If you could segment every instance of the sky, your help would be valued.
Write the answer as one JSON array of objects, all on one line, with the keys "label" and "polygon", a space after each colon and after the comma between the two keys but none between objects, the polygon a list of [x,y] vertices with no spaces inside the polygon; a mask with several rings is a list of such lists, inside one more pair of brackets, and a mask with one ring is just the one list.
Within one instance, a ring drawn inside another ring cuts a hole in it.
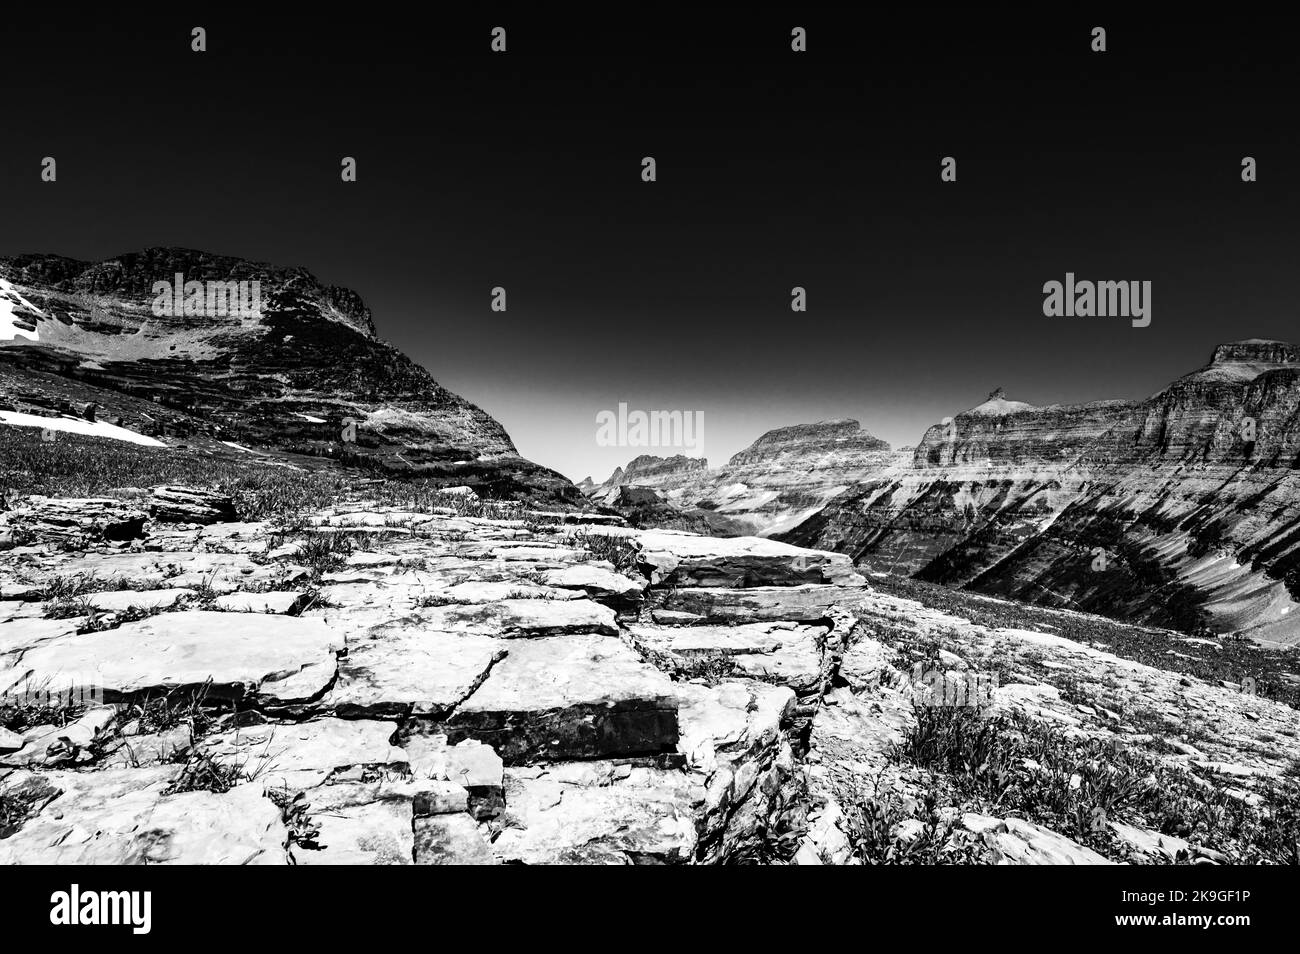
[{"label": "sky", "polygon": [[[1150,22],[1099,12],[881,16],[796,5],[756,12],[661,5],[602,15],[501,8],[429,19],[211,16],[162,7],[60,17],[20,11],[7,21],[0,166],[0,255],[47,251],[94,261],[150,246],[175,245],[310,269],[321,281],[355,288],[371,308],[380,334],[503,423],[523,455],[576,479],[601,479],[639,453],[690,453],[718,466],[769,428],[849,416],[895,446],[915,444],[927,427],[1004,387],[1009,398],[1035,404],[1144,397],[1206,362],[1216,343],[1250,337],[1296,339],[1296,238],[1300,165],[1287,34],[1257,20]],[[1070,272],[1080,279],[1152,282],[1152,324],[1137,329],[1124,317],[1045,317],[1043,285]],[[601,446],[596,415],[619,408],[703,414],[700,447]],[[341,157],[357,158],[357,182],[340,182]],[[40,182],[42,157],[58,159],[58,181]],[[1258,160],[1258,182],[1241,182],[1242,157]],[[194,25],[208,29],[208,51],[190,51]],[[807,29],[807,52],[790,51],[792,27]],[[491,30],[506,27],[507,52],[491,52]],[[956,158],[957,181],[940,181],[942,157]],[[1107,27],[1107,52],[1090,50],[1096,25]],[[806,289],[807,312],[790,310],[793,287]],[[657,181],[642,182],[643,157],[655,157]],[[496,286],[506,289],[506,312],[490,309]]]}]

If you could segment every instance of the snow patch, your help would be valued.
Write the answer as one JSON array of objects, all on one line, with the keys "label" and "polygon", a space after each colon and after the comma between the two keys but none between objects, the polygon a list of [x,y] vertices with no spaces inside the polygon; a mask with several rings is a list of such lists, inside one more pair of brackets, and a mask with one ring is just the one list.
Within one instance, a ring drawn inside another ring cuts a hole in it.
[{"label": "snow patch", "polygon": [[165,443],[139,433],[101,421],[92,422],[79,418],[61,417],[57,418],[0,410],[0,423],[18,426],[35,427],[47,430],[108,438],[142,446],[167,448]]},{"label": "snow patch", "polygon": [[9,281],[0,277],[0,340],[12,340],[19,336],[32,341],[39,341],[38,331],[18,327],[17,323],[19,319],[15,312],[16,303],[44,318],[45,314],[20,295]]}]

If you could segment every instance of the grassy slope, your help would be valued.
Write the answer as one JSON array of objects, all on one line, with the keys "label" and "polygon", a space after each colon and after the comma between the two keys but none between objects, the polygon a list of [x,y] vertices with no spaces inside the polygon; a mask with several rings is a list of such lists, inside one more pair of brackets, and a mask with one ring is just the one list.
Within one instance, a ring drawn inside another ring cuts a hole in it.
[{"label": "grassy slope", "polygon": [[1243,637],[1225,637],[1214,640],[1218,647],[1183,641],[1182,634],[1167,630],[1131,625],[1092,615],[1065,612],[1008,601],[997,600],[904,577],[872,578],[872,586],[992,628],[1017,628],[1050,633],[1082,643],[1098,646],[1113,654],[1171,672],[1179,672],[1211,682],[1241,683],[1247,676],[1255,680],[1258,694],[1300,709],[1300,649],[1272,650],[1260,647]]}]

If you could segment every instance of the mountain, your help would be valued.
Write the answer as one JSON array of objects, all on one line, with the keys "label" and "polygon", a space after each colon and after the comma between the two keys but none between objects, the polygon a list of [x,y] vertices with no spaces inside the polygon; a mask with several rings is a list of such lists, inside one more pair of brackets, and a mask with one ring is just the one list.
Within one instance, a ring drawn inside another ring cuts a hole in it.
[{"label": "mountain", "polygon": [[651,455],[640,455],[629,462],[625,468],[618,467],[606,481],[589,491],[596,495],[607,495],[622,486],[655,487],[661,486],[670,487],[680,486],[707,471],[707,460],[703,458],[694,458],[683,455],[676,455],[672,457],[659,457]]},{"label": "mountain", "polygon": [[[499,496],[535,495],[573,501],[581,498],[567,479],[521,458],[503,427],[478,407],[440,386],[424,369],[378,337],[371,312],[353,290],[322,284],[302,267],[282,267],[181,248],[151,248],[92,264],[54,255],[24,255],[0,260],[0,406],[10,412],[10,424],[30,419],[13,415],[90,415],[173,446],[217,454],[285,454],[327,459],[387,474],[484,487]],[[177,295],[159,290],[178,283]]]},{"label": "mountain", "polygon": [[618,488],[631,485],[653,488],[666,502],[684,511],[704,511],[724,518],[740,533],[773,534],[796,525],[866,475],[890,467],[898,460],[888,444],[863,430],[857,420],[841,419],[791,426],[770,430],[719,469],[710,471],[702,460],[683,457],[665,458],[637,457],[590,494],[616,507]]},{"label": "mountain", "polygon": [[1206,367],[1186,375],[1143,402],[1112,401],[1039,407],[1007,400],[1003,393],[928,430],[905,468],[863,475],[861,480],[780,539],[851,554],[857,564],[876,574],[899,574],[1038,604],[1089,611],[1189,632],[1240,633],[1272,646],[1300,644],[1300,350],[1284,342],[1253,339],[1220,345]]}]

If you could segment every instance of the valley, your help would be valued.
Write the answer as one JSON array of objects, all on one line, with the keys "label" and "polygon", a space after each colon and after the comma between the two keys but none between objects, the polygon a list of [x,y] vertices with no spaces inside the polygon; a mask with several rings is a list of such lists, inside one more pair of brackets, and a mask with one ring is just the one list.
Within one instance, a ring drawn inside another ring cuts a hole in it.
[{"label": "valley", "polygon": [[[637,455],[605,481],[578,485],[521,457],[502,425],[383,341],[362,299],[303,271],[179,249],[151,249],[95,264],[42,255],[0,260],[8,338],[0,343],[0,864],[1295,864],[1300,859],[1300,631],[1296,629],[1300,351],[1287,343],[1250,340],[1218,346],[1209,363],[1144,400],[1035,407],[998,390],[897,450],[848,418],[776,428],[714,470],[701,457]],[[264,300],[257,316],[153,315],[150,290],[156,272],[210,282],[259,281]]]}]

